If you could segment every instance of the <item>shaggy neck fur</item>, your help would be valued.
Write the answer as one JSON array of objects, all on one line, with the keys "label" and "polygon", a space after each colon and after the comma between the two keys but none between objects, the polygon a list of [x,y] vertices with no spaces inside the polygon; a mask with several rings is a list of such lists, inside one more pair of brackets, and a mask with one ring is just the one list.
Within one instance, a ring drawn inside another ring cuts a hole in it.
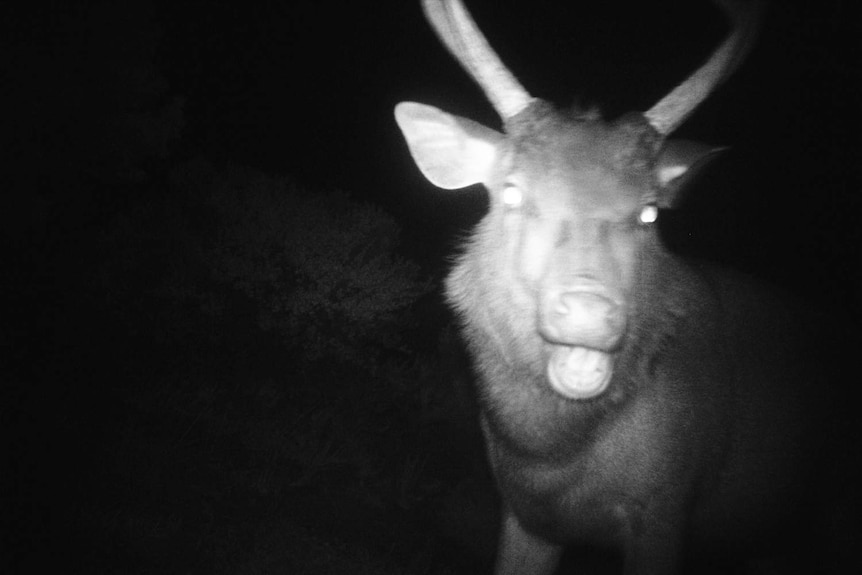
[{"label": "shaggy neck fur", "polygon": [[[537,350],[541,345],[535,326],[494,296],[495,286],[487,283],[493,276],[469,266],[481,267],[490,264],[464,257],[450,276],[447,291],[450,301],[459,313],[481,382],[479,395],[486,423],[496,435],[511,437],[523,450],[537,455],[557,449],[557,439],[592,433],[599,420],[610,412],[622,408],[638,389],[653,383],[658,365],[675,344],[681,332],[698,333],[697,329],[690,327],[709,320],[713,294],[685,262],[667,252],[653,234],[643,245],[628,331],[622,347],[614,356],[614,376],[607,390],[595,398],[581,401],[564,398],[553,391],[546,379],[544,361],[540,354],[524,354],[524,338],[529,338]],[[534,408],[538,402],[544,409]]]}]

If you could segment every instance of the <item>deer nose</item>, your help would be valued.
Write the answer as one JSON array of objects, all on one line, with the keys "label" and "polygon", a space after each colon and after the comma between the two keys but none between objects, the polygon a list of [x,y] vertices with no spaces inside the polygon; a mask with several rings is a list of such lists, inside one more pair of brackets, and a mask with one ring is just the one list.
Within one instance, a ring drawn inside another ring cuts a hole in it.
[{"label": "deer nose", "polygon": [[595,320],[603,320],[611,329],[619,327],[619,322],[621,318],[621,306],[609,298],[601,295],[587,292],[565,292],[559,296],[555,309],[564,319],[567,323],[571,323],[576,325],[588,323]]},{"label": "deer nose", "polygon": [[620,339],[625,326],[625,310],[622,304],[603,294],[589,291],[568,291],[558,294],[546,307],[542,323],[543,335],[556,343],[608,349],[616,345]]}]

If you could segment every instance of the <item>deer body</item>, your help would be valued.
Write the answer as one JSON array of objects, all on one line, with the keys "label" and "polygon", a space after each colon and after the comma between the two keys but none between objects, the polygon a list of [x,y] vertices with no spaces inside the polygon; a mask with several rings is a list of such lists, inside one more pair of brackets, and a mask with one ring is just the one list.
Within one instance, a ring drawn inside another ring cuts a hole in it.
[{"label": "deer body", "polygon": [[591,112],[562,112],[526,93],[498,60],[459,1],[424,0],[426,14],[445,43],[484,89],[505,122],[505,134],[423,104],[400,103],[395,114],[418,167],[432,183],[450,190],[482,182],[491,196],[490,210],[467,243],[446,283],[446,295],[458,314],[480,378],[481,424],[504,508],[496,573],[553,573],[564,545],[573,541],[621,548],[626,573],[671,573],[680,570],[687,554],[750,543],[771,527],[800,523],[800,503],[811,491],[810,472],[819,472],[816,394],[806,394],[819,375],[806,361],[814,334],[799,331],[800,315],[744,278],[707,265],[685,261],[664,249],[653,224],[659,208],[673,207],[680,179],[711,157],[713,148],[684,146],[666,138],[740,59],[751,39],[754,16],[736,12],[734,32],[705,65],[649,111],[608,122]]},{"label": "deer body", "polygon": [[[794,341],[776,342],[772,329],[790,328],[784,309],[763,310],[761,300],[752,299],[746,309],[749,321],[764,328],[743,338],[721,317],[722,295],[709,280],[710,269],[703,277],[676,258],[669,258],[661,272],[674,272],[674,279],[683,283],[667,290],[697,305],[687,308],[672,322],[644,313],[644,337],[621,355],[614,378],[601,398],[578,403],[553,392],[538,373],[531,376],[508,371],[497,357],[494,370],[480,366],[483,403],[482,423],[489,455],[506,509],[497,573],[541,573],[545,553],[560,553],[559,545],[574,542],[621,548],[628,572],[669,573],[678,570],[687,548],[724,558],[726,552],[764,544],[764,534],[773,537],[783,521],[798,527],[808,477],[801,474],[819,469],[814,449],[802,448],[817,430],[816,408],[789,383],[801,375],[767,370],[805,350]],[[471,344],[482,366],[492,358],[478,352],[479,343]],[[557,545],[522,544],[534,538]],[[658,300],[657,309],[674,303]],[[759,353],[755,362],[745,356]]]}]

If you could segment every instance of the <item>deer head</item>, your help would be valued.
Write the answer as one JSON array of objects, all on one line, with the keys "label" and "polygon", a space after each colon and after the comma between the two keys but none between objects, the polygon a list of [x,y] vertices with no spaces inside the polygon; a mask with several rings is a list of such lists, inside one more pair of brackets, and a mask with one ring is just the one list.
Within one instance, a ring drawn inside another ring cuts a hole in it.
[{"label": "deer head", "polygon": [[460,0],[422,0],[425,13],[440,39],[486,94],[503,121],[504,133],[426,105],[404,101],[395,107],[395,116],[415,161],[426,178],[439,187],[453,190],[482,182],[492,196],[491,208],[449,279],[447,296],[464,317],[506,342],[504,356],[514,364],[541,367],[555,391],[572,398],[589,398],[604,391],[613,374],[615,355],[623,348],[644,267],[656,232],[651,228],[660,208],[672,206],[677,188],[673,183],[711,155],[716,148],[675,143],[666,139],[740,62],[750,46],[756,29],[754,13],[721,1],[734,30],[701,67],[646,112],[629,114],[609,123],[594,112],[561,111],[545,101],[532,97],[500,61]]}]

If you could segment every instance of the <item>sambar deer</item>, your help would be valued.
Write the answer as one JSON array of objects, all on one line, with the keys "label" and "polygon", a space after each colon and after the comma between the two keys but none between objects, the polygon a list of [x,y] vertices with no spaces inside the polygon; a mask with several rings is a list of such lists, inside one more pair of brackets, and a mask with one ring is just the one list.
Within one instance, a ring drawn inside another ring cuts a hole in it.
[{"label": "sambar deer", "polygon": [[678,143],[667,138],[743,59],[755,34],[761,6],[721,3],[733,30],[703,66],[646,112],[607,121],[594,111],[562,110],[529,95],[495,54],[460,0],[422,0],[425,13],[440,39],[480,86],[504,121],[505,134],[422,103],[401,102],[394,113],[418,168],[434,185],[451,190],[482,183],[490,195],[490,209],[470,238],[446,282],[446,296],[458,314],[479,375],[480,418],[491,466],[504,504],[496,570],[499,575],[553,573],[566,543],[596,544],[621,549],[625,573],[679,573],[693,557],[705,560],[778,541],[813,546],[829,536],[822,530],[809,531],[820,511],[803,505],[830,473],[820,434],[825,423],[818,415],[822,370],[811,356],[813,332],[805,330],[805,318],[781,299],[738,274],[676,256],[661,245],[655,223],[661,209],[673,207],[681,179],[710,158],[715,148]]}]

